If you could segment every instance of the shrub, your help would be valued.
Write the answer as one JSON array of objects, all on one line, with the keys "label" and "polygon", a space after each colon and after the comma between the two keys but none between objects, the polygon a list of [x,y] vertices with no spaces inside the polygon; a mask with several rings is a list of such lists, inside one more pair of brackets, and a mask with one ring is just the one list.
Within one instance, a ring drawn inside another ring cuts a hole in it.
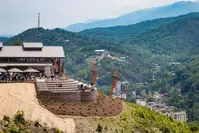
[{"label": "shrub", "polygon": [[23,132],[20,131],[20,133],[33,133],[29,130],[26,130]]},{"label": "shrub", "polygon": [[190,130],[193,132],[195,132],[199,131],[199,126],[196,124],[192,122],[193,123],[191,123],[188,125]]},{"label": "shrub", "polygon": [[64,132],[57,128],[53,128],[53,132],[56,133],[64,133]]},{"label": "shrub", "polygon": [[19,129],[16,125],[12,124],[9,129],[8,129],[10,133],[19,133]]},{"label": "shrub", "polygon": [[105,96],[104,92],[100,90],[98,90],[98,97],[100,98]]},{"label": "shrub", "polygon": [[48,130],[47,126],[44,126],[43,129],[44,132],[47,132]]},{"label": "shrub", "polygon": [[3,118],[3,121],[5,121],[9,123],[10,123],[10,117],[5,115]]},{"label": "shrub", "polygon": [[14,117],[14,120],[16,124],[25,124],[24,112],[19,110],[18,110]]},{"label": "shrub", "polygon": [[34,126],[37,127],[41,126],[40,125],[39,121],[38,120],[34,122]]},{"label": "shrub", "polygon": [[98,133],[102,133],[103,128],[99,123],[96,130]]},{"label": "shrub", "polygon": [[107,126],[103,129],[106,131],[108,131],[108,127]]},{"label": "shrub", "polygon": [[171,133],[170,129],[168,127],[164,127],[161,129],[162,133]]}]

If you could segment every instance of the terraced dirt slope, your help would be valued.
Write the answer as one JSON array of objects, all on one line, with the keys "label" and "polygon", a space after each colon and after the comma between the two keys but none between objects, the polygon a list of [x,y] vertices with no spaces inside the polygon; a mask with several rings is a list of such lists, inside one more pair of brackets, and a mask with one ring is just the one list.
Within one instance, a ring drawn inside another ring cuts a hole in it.
[{"label": "terraced dirt slope", "polygon": [[63,119],[55,115],[43,107],[39,105],[39,103],[36,97],[36,92],[34,84],[28,83],[11,83],[9,84],[0,84],[0,119],[2,119],[4,115],[7,115],[11,117],[18,111],[16,110],[23,110],[25,113],[25,118],[28,120],[33,120],[31,121],[39,120],[41,124],[42,123],[46,123],[49,127],[56,127],[68,133],[74,133],[75,131],[75,124],[73,119],[71,118],[67,118]]},{"label": "terraced dirt slope", "polygon": [[62,115],[81,116],[115,116],[119,115],[122,111],[123,109],[123,105],[121,101],[117,99],[113,99],[106,96],[99,96],[96,102],[82,103],[78,103],[62,101],[52,101],[44,100],[40,99],[41,103],[42,104],[50,111],[55,114]]}]

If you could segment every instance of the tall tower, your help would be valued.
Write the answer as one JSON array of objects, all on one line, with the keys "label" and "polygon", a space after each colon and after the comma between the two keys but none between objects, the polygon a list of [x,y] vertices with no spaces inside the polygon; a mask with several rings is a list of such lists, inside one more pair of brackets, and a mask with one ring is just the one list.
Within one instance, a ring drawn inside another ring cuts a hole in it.
[{"label": "tall tower", "polygon": [[40,28],[40,13],[38,13],[38,28]]}]

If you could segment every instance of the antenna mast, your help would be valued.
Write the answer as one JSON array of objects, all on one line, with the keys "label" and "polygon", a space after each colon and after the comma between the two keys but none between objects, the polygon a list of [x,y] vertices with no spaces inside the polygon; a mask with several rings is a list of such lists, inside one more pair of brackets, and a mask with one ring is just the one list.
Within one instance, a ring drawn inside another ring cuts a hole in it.
[{"label": "antenna mast", "polygon": [[40,13],[38,13],[38,28],[40,28]]}]

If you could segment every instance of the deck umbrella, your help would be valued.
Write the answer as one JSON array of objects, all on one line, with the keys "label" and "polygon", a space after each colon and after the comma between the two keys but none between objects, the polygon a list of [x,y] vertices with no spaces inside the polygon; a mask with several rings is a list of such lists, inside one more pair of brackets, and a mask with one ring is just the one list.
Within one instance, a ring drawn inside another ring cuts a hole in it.
[{"label": "deck umbrella", "polygon": [[11,68],[13,69],[9,69],[8,72],[20,73],[24,72],[23,71],[17,68]]},{"label": "deck umbrella", "polygon": [[35,69],[30,68],[23,71],[26,73],[38,73],[39,71]]},{"label": "deck umbrella", "polygon": [[8,72],[4,69],[0,68],[0,72]]}]

